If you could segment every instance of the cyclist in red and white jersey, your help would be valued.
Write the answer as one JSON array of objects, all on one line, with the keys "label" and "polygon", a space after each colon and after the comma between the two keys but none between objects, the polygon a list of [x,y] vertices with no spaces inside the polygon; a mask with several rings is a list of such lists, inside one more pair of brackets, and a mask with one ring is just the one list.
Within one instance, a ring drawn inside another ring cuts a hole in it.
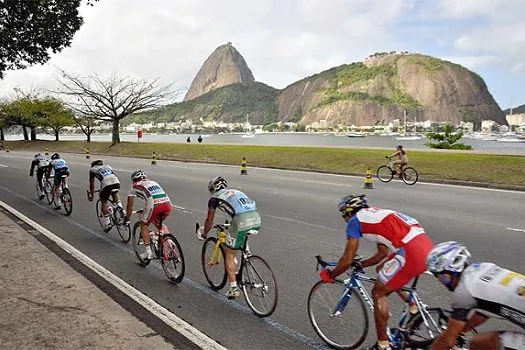
[{"label": "cyclist in red and white jersey", "polygon": [[145,172],[141,170],[136,170],[131,175],[131,186],[127,201],[126,214],[126,223],[129,223],[131,213],[133,209],[134,197],[142,199],[145,203],[145,207],[142,212],[140,221],[141,231],[141,235],[144,242],[146,253],[140,258],[145,259],[153,259],[153,253],[150,246],[149,224],[154,224],[161,233],[168,233],[167,227],[160,223],[166,220],[172,210],[172,206],[169,198],[162,188],[158,183],[147,178]]},{"label": "cyclist in red and white jersey", "polygon": [[[383,263],[378,270],[378,277],[372,291],[375,308],[374,312],[378,341],[371,349],[390,349],[387,332],[389,314],[387,297],[393,292],[397,291],[426,270],[426,259],[433,246],[432,242],[418,221],[404,214],[394,211],[369,206],[365,195],[349,195],[342,198],[338,205],[338,209],[347,223],[346,230],[347,243],[344,253],[333,270],[325,269],[320,272],[321,279],[326,283],[333,283],[335,278],[346,271],[352,264],[359,246],[359,239],[365,238],[378,244],[378,251],[380,245],[384,245],[394,252],[387,259],[383,259]],[[366,267],[376,264],[378,259],[373,257],[362,262],[361,267]]]}]

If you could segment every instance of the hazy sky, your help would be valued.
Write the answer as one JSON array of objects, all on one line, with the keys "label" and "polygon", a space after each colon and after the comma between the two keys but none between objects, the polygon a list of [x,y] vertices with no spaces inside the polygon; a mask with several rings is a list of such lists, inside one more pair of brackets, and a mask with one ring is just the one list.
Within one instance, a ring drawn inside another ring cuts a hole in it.
[{"label": "hazy sky", "polygon": [[16,86],[27,88],[51,88],[55,86],[53,65],[77,75],[94,72],[104,75],[113,72],[149,79],[159,77],[165,83],[173,82],[177,88],[187,88],[203,62],[216,47],[230,41],[244,57],[257,80],[280,89],[301,78],[341,64],[360,60],[377,51],[406,51],[428,54],[462,64],[481,75],[502,108],[525,103],[525,0],[275,0],[198,0],[184,1],[162,0],[102,0],[93,7],[83,7],[81,12],[86,22],[76,35],[70,48],[54,55],[48,64],[18,71],[8,71],[4,80],[0,81],[0,96],[7,94]]}]

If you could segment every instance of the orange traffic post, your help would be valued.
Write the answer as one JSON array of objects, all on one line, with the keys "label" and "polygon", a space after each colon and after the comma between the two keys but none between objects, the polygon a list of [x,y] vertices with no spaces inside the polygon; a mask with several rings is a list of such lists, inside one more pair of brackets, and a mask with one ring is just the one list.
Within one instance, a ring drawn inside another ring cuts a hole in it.
[{"label": "orange traffic post", "polygon": [[157,164],[156,161],[156,155],[154,151],[153,152],[152,154],[151,165],[155,165]]},{"label": "orange traffic post", "polygon": [[239,174],[244,175],[248,175],[247,167],[246,163],[246,159],[244,156],[241,163],[241,173]]}]

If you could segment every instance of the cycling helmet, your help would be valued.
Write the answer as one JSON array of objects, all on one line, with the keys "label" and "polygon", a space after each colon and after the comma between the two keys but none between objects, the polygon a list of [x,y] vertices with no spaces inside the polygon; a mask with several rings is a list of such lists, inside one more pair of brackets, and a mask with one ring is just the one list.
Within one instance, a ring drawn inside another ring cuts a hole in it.
[{"label": "cycling helmet", "polygon": [[403,149],[403,146],[401,145],[397,145],[397,149]]},{"label": "cycling helmet", "polygon": [[101,159],[97,160],[96,160],[91,163],[91,167],[98,166],[96,165],[102,166],[103,164],[103,160],[99,160]]},{"label": "cycling helmet", "polygon": [[131,175],[131,180],[134,181],[138,181],[138,180],[147,178],[147,177],[146,173],[142,170],[135,170]]},{"label": "cycling helmet", "polygon": [[212,193],[216,192],[222,189],[224,189],[228,187],[227,181],[223,178],[219,176],[214,178],[209,182],[208,187],[209,192]]},{"label": "cycling helmet", "polygon": [[339,211],[344,214],[352,214],[358,211],[363,208],[367,208],[369,207],[366,195],[348,195],[341,198],[337,206]]},{"label": "cycling helmet", "polygon": [[439,244],[432,249],[427,258],[427,269],[435,275],[444,272],[461,273],[468,264],[468,259],[472,256],[467,247],[460,243],[455,241],[447,241]]},{"label": "cycling helmet", "polygon": [[60,155],[58,153],[54,153],[51,157],[52,160],[55,160],[60,158]]},{"label": "cycling helmet", "polygon": [[37,158],[42,156],[41,153],[36,153],[38,154],[35,154],[34,158]]}]

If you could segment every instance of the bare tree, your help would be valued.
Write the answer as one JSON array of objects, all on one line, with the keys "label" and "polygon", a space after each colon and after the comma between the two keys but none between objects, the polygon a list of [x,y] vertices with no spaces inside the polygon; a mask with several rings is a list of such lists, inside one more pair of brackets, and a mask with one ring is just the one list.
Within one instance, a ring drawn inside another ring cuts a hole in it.
[{"label": "bare tree", "polygon": [[119,123],[121,119],[133,113],[162,106],[175,96],[171,85],[159,86],[158,79],[152,81],[140,80],[129,77],[120,77],[114,74],[107,78],[102,78],[95,74],[83,77],[75,76],[59,70],[61,76],[58,80],[61,85],[61,89],[55,92],[69,97],[70,101],[69,106],[83,115],[89,115],[99,120],[108,121],[113,123],[112,138],[112,145],[120,143],[119,130]]},{"label": "bare tree", "polygon": [[91,135],[97,125],[98,127],[101,123],[101,121],[96,119],[92,116],[88,115],[80,114],[73,117],[77,126],[81,128],[82,132],[86,135],[86,140],[87,142],[91,142]]}]

